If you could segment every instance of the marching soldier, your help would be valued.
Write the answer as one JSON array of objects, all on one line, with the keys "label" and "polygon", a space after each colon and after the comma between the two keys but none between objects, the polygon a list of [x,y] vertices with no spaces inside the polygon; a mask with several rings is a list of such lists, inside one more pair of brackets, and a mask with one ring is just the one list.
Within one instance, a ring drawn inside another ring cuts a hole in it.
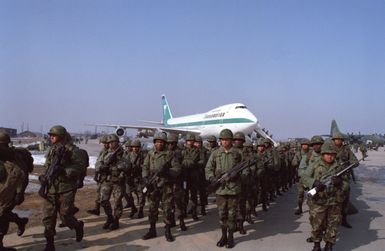
[{"label": "marching soldier", "polygon": [[208,203],[208,196],[206,192],[206,186],[205,169],[209,156],[209,151],[205,148],[203,146],[202,138],[199,136],[195,136],[194,147],[198,150],[199,156],[199,158],[197,164],[197,169],[198,174],[197,185],[198,190],[201,209],[201,215],[206,215],[206,212],[205,207]]},{"label": "marching soldier", "polygon": [[210,156],[212,152],[218,148],[219,148],[218,144],[217,139],[216,137],[212,135],[213,136],[209,136],[207,140],[209,144],[207,149],[209,150],[209,154]]},{"label": "marching soldier", "polygon": [[[337,163],[342,164],[340,165],[348,166],[352,164],[357,162],[357,163],[354,167],[358,167],[358,161],[356,157],[349,147],[348,145],[344,145],[344,139],[342,134],[340,133],[337,133],[333,134],[332,139],[336,145],[336,149],[337,153],[336,158]],[[347,211],[349,203],[350,195],[350,186],[349,184],[347,191],[346,189],[345,199],[342,205],[342,218],[341,225],[347,228],[352,228],[352,226],[348,223],[347,218]],[[353,170],[351,170],[351,173],[354,179],[353,173]]]},{"label": "marching soldier", "polygon": [[256,156],[257,160],[257,167],[256,171],[257,177],[259,180],[260,193],[259,191],[263,211],[268,211],[267,207],[269,203],[268,194],[269,185],[267,184],[269,183],[268,170],[272,168],[268,165],[272,165],[272,161],[267,155],[265,151],[265,144],[264,139],[258,139],[257,144],[257,152]]},{"label": "marching soldier", "polygon": [[341,220],[341,210],[342,204],[345,199],[345,195],[349,185],[348,177],[345,175],[342,177],[333,176],[331,180],[331,185],[327,186],[320,181],[324,175],[332,172],[336,172],[344,167],[338,165],[335,159],[337,153],[335,144],[331,141],[326,141],[321,148],[322,160],[315,163],[314,168],[308,169],[303,176],[304,185],[310,188],[316,188],[317,194],[309,198],[312,203],[308,203],[310,207],[310,221],[312,228],[312,239],[314,243],[313,251],[321,251],[320,243],[322,239],[326,242],[324,251],[328,251],[332,250],[332,246],[335,244],[338,232],[338,227]]},{"label": "marching soldier", "polygon": [[[76,219],[73,214],[75,194],[77,187],[77,182],[83,171],[82,165],[83,165],[81,153],[76,146],[70,143],[66,137],[67,133],[66,129],[61,125],[57,125],[50,128],[49,134],[52,145],[48,151],[45,164],[46,174],[40,176],[39,179],[42,183],[42,187],[40,195],[45,198],[43,208],[43,217],[42,221],[45,229],[44,234],[46,241],[46,245],[44,250],[48,251],[55,250],[54,241],[55,230],[57,215],[59,213],[64,225],[76,231],[76,241],[80,242],[83,237],[83,229],[84,223]],[[52,173],[51,177],[47,176]]]},{"label": "marching soldier", "polygon": [[166,150],[167,135],[163,132],[159,132],[154,135],[154,149],[148,152],[143,165],[143,175],[146,185],[153,177],[155,181],[150,187],[144,187],[149,190],[146,195],[149,202],[149,215],[150,229],[143,237],[144,240],[157,237],[156,228],[156,223],[158,219],[160,201],[163,208],[165,227],[165,239],[170,242],[174,241],[174,238],[171,233],[171,226],[173,214],[172,213],[173,208],[172,204],[174,200],[173,187],[175,180],[180,174],[180,167],[178,158]]},{"label": "marching soldier", "polygon": [[297,176],[299,179],[297,186],[298,190],[297,200],[298,208],[295,212],[295,215],[299,215],[302,214],[302,207],[304,199],[304,186],[301,180],[300,170],[299,168],[301,161],[301,159],[309,153],[309,147],[310,143],[308,139],[303,139],[300,144],[301,148],[298,150],[294,156],[291,164],[294,166],[297,171]]},{"label": "marching soldier", "polygon": [[[233,235],[236,229],[237,213],[237,209],[239,201],[239,195],[241,191],[241,178],[239,174],[228,182],[220,186],[216,190],[216,202],[218,207],[220,223],[222,231],[222,235],[220,239],[217,243],[218,248],[226,245],[227,248],[232,248],[235,246]],[[215,183],[218,178],[225,172],[231,169],[235,165],[240,162],[242,157],[239,151],[233,147],[232,143],[233,139],[233,133],[228,129],[223,129],[220,133],[220,138],[221,146],[211,154],[206,167],[206,177],[210,182]]]},{"label": "marching soldier", "polygon": [[[94,180],[96,181],[97,185],[97,189],[96,194],[97,192],[97,197],[95,201],[95,208],[93,209],[87,210],[88,213],[99,216],[100,214],[100,191],[101,187],[100,178],[100,173],[95,169],[95,173]],[[108,135],[102,135],[99,142],[103,144],[103,148],[100,152],[96,161],[96,166],[99,165],[100,165],[100,161],[102,161],[107,153],[108,153],[109,145],[107,142],[108,140]]]},{"label": "marching soldier", "polygon": [[[107,216],[107,219],[103,226],[103,229],[115,230],[119,228],[119,220],[122,214],[123,210],[122,200],[123,196],[123,192],[125,188],[124,184],[127,174],[131,168],[131,164],[127,158],[125,158],[123,154],[124,150],[119,144],[119,140],[118,135],[112,134],[108,136],[107,141],[109,148],[101,161],[96,164],[96,169],[100,176],[101,187],[100,190],[100,203],[104,210]],[[111,195],[113,196],[114,203],[112,209],[110,201]]]}]

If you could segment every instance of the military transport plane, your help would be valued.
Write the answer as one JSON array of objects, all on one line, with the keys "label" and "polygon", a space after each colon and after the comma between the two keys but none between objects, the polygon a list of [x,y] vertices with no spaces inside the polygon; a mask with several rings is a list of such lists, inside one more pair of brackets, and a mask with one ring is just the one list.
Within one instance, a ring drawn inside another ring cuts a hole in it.
[{"label": "military transport plane", "polygon": [[171,132],[183,135],[187,133],[192,133],[200,136],[203,138],[213,135],[218,136],[221,130],[227,128],[235,132],[241,131],[247,135],[251,135],[252,133],[256,133],[265,138],[268,138],[272,140],[275,145],[276,143],[270,136],[263,131],[256,117],[248,110],[246,106],[240,103],[236,103],[220,106],[204,113],[180,117],[173,117],[167,100],[165,95],[162,95],[163,117],[162,122],[146,121],[141,121],[152,124],[154,126],[130,125],[104,124],[98,124],[95,126],[110,127],[116,128],[116,134],[119,136],[123,136],[125,132],[125,129],[138,129],[138,136],[142,136],[146,137],[153,136],[156,131],[160,131]]}]

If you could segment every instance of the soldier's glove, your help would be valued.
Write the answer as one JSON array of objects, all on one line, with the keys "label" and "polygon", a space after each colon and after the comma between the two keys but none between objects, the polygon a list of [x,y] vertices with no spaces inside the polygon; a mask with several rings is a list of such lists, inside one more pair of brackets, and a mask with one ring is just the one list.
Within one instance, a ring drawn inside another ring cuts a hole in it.
[{"label": "soldier's glove", "polygon": [[333,185],[333,186],[337,187],[341,187],[342,186],[342,182],[343,182],[341,177],[336,176],[332,176],[331,181]]},{"label": "soldier's glove", "polygon": [[315,187],[317,191],[321,192],[325,190],[326,187],[327,186],[320,181],[319,180],[315,180],[313,184],[313,187]]},{"label": "soldier's glove", "polygon": [[214,176],[213,176],[209,178],[209,182],[212,184],[214,184],[218,182],[218,179]]},{"label": "soldier's glove", "polygon": [[14,200],[14,201],[16,205],[20,205],[24,200],[24,194],[22,193],[16,193]]}]

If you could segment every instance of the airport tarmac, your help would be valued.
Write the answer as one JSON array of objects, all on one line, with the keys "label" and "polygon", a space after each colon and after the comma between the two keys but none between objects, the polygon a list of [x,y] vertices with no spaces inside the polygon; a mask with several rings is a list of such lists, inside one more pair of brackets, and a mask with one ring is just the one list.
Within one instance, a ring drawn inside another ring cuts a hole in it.
[{"label": "airport tarmac", "polygon": [[[81,218],[85,223],[85,236],[82,242],[77,243],[74,238],[74,231],[59,228],[55,243],[57,250],[159,250],[221,250],[225,249],[216,247],[216,243],[220,236],[217,210],[210,197],[211,202],[208,208],[208,214],[195,223],[189,217],[186,222],[189,229],[185,232],[181,232],[178,227],[171,229],[176,240],[171,243],[167,242],[164,237],[164,225],[160,219],[157,225],[158,238],[145,241],[140,238],[146,233],[149,226],[146,218],[140,219],[128,219],[126,210],[123,215],[119,230],[108,232],[100,228],[105,220],[104,216],[85,216]],[[352,184],[352,202],[358,208],[359,213],[348,217],[349,221],[353,226],[352,230],[340,227],[340,235],[336,245],[333,250],[356,250],[381,251],[385,250],[385,194],[383,188],[385,181],[385,155],[384,148],[380,148],[379,151],[370,151],[369,156],[360,166],[356,168],[357,184]],[[236,245],[232,250],[249,250],[272,251],[291,250],[296,251],[311,250],[313,245],[305,241],[310,235],[311,228],[308,219],[308,211],[306,205],[304,214],[300,216],[293,215],[296,204],[296,188],[292,187],[284,196],[278,198],[277,203],[272,203],[269,212],[263,212],[258,206],[258,216],[253,225],[246,224],[247,235],[234,234]],[[14,233],[7,235],[4,240],[4,244],[21,250],[43,250],[45,243],[42,226],[33,226],[26,229],[23,237],[19,237]],[[88,153],[97,153],[101,146],[95,143],[88,146],[83,145],[88,151],[88,147],[92,148]],[[89,198],[88,208],[81,208],[81,212],[93,206],[93,199]]]}]

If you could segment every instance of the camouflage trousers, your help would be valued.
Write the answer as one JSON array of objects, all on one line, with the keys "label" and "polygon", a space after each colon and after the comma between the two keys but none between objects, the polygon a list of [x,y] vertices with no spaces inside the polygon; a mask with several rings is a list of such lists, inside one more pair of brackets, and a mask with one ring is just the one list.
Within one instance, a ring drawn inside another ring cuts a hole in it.
[{"label": "camouflage trousers", "polygon": [[219,215],[220,225],[223,227],[227,228],[231,231],[235,231],[236,229],[237,213],[239,201],[239,196],[237,195],[216,195],[216,201],[218,209]]},{"label": "camouflage trousers", "polygon": [[298,188],[297,196],[298,204],[301,204],[302,205],[304,201],[305,189],[304,185],[303,184],[302,180],[300,180],[297,184],[297,190]]},{"label": "camouflage trousers", "polygon": [[249,184],[244,184],[244,182],[241,186],[241,192],[239,195],[239,201],[237,209],[237,220],[242,222],[245,221],[246,215],[248,211],[252,208],[254,209],[253,194],[253,189],[251,185]]},{"label": "camouflage trousers", "polygon": [[97,182],[97,189],[96,191],[97,195],[95,200],[95,204],[100,204],[100,200],[101,196],[100,195],[101,183]]},{"label": "camouflage trousers", "polygon": [[329,205],[331,206],[324,205],[320,205],[313,203],[309,203],[310,209],[310,221],[312,228],[312,237],[315,242],[321,242],[323,237],[324,242],[329,242],[335,244],[338,232],[338,228],[340,224],[341,220],[341,205]]},{"label": "camouflage trousers", "polygon": [[[102,183],[100,191],[100,201],[101,205],[104,209],[107,216],[112,215],[116,218],[120,218],[122,214],[123,210],[122,198],[123,198],[124,185],[121,183],[116,183],[104,182],[106,183]],[[113,196],[113,209],[112,209],[110,201],[111,195]]]},{"label": "camouflage trousers", "polygon": [[167,224],[171,224],[173,217],[173,206],[174,196],[173,185],[171,184],[164,184],[163,186],[159,188],[159,187],[156,188],[148,194],[147,193],[147,197],[149,204],[149,220],[150,224],[155,224],[158,220],[160,201],[162,204],[162,209],[164,217],[164,223]]},{"label": "camouflage trousers", "polygon": [[78,224],[79,224],[78,220],[74,217],[73,212],[74,203],[75,195],[75,191],[74,190],[59,194],[54,194],[48,193],[43,205],[43,217],[42,222],[45,228],[44,235],[47,236],[55,236],[55,229],[56,225],[57,215],[59,213],[61,219],[66,226],[72,229]]},{"label": "camouflage trousers", "polygon": [[187,207],[187,206],[184,199],[185,197],[185,191],[183,187],[183,184],[181,184],[177,183],[179,184],[174,184],[174,194],[175,196],[173,198],[173,207],[175,212],[175,216],[179,219],[183,219],[184,218]]},{"label": "camouflage trousers", "polygon": [[145,205],[146,197],[144,193],[143,192],[144,185],[142,180],[136,179],[132,182],[126,183],[125,186],[125,191],[128,197],[132,197],[133,199],[133,195],[134,193],[137,197],[139,202],[139,206],[142,207],[146,206]]}]

